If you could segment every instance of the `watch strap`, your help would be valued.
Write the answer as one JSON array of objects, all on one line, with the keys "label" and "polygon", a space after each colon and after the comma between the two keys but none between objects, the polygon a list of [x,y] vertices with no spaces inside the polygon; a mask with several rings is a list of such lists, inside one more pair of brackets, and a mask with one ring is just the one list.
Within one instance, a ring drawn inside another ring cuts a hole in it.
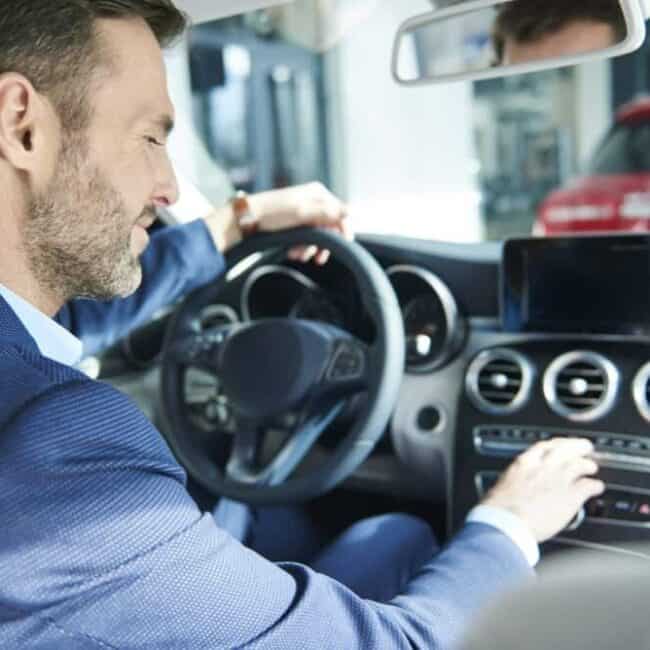
[{"label": "watch strap", "polygon": [[234,216],[243,237],[245,238],[256,234],[259,230],[260,223],[259,218],[253,212],[250,205],[248,193],[242,191],[236,192],[231,201]]}]

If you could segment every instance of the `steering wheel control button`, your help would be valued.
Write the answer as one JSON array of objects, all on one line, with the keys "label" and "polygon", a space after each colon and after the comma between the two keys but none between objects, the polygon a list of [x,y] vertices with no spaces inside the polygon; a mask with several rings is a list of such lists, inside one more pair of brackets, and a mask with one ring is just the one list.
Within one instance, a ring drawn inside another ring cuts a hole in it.
[{"label": "steering wheel control button", "polygon": [[227,339],[228,334],[225,330],[219,330],[207,331],[190,337],[176,344],[174,352],[175,359],[182,365],[213,365],[216,360],[215,355],[218,351],[219,346]]},{"label": "steering wheel control button", "polygon": [[365,371],[365,363],[363,351],[355,345],[351,343],[344,342],[339,343],[327,373],[328,380],[335,382],[351,381],[361,378]]},{"label": "steering wheel control button", "polygon": [[201,358],[203,351],[203,346],[202,341],[198,338],[194,338],[189,342],[180,344],[177,351],[177,355],[180,361],[190,364],[197,361]]}]

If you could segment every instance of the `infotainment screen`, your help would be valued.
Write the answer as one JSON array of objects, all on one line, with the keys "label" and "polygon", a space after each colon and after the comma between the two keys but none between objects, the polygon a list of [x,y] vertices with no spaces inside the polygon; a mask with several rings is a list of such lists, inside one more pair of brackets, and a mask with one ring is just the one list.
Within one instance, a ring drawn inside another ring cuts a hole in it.
[{"label": "infotainment screen", "polygon": [[625,236],[608,236],[511,240],[505,243],[502,271],[502,319],[505,332],[533,332],[650,335],[650,235],[629,235]]}]

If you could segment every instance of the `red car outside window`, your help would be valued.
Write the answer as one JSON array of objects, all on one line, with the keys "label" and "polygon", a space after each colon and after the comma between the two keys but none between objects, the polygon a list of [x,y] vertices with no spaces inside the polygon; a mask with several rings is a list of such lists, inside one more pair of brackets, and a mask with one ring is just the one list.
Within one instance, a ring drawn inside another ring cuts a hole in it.
[{"label": "red car outside window", "polygon": [[616,122],[597,151],[587,168],[586,175],[573,181],[565,187],[552,193],[540,206],[534,234],[546,236],[578,234],[588,232],[650,232],[650,99],[642,99],[626,106],[617,115]]}]

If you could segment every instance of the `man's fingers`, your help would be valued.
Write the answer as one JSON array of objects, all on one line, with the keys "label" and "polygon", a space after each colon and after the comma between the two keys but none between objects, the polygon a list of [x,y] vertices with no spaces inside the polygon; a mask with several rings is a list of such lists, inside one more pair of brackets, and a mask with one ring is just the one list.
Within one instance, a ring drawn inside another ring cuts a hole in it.
[{"label": "man's fingers", "polygon": [[551,447],[550,444],[553,441],[545,441],[534,445],[519,456],[518,461],[522,464],[527,464],[527,465],[539,463]]},{"label": "man's fingers", "polygon": [[346,216],[341,223],[341,232],[344,237],[349,241],[354,241],[355,237],[354,229],[353,228],[350,219]]},{"label": "man's fingers", "polygon": [[315,246],[297,246],[289,250],[287,254],[288,259],[295,262],[307,263],[313,259],[318,266],[325,266],[331,257],[331,252],[328,250],[320,250]]},{"label": "man's fingers", "polygon": [[[577,478],[584,469],[584,475],[590,475],[598,471],[598,465],[591,459],[586,459],[593,450],[593,445],[590,441],[581,439],[561,439],[557,438],[536,444],[518,457],[517,461],[518,465],[532,469],[540,465],[559,467],[566,464],[568,473],[578,472],[571,480]],[[579,463],[583,459],[587,462],[583,465]]]},{"label": "man's fingers", "polygon": [[594,446],[592,442],[585,439],[567,438],[565,439],[553,439],[547,447],[542,461],[551,464],[563,464],[568,461],[582,457],[586,457],[594,451]]},{"label": "man's fingers", "polygon": [[304,247],[300,260],[301,262],[306,263],[310,261],[317,255],[318,251],[318,247],[313,245]]},{"label": "man's fingers", "polygon": [[321,227],[325,227],[337,225],[346,218],[347,207],[337,199],[323,201],[310,201],[300,205],[297,212],[300,223],[306,226]]},{"label": "man's fingers", "polygon": [[302,245],[294,247],[288,251],[287,256],[290,260],[298,262],[309,262],[317,253],[319,249],[315,246]]},{"label": "man's fingers", "polygon": [[563,443],[566,440],[557,438],[537,443],[530,448],[518,457],[518,463],[529,466],[536,465],[543,461],[550,452],[558,447],[558,445]]},{"label": "man's fingers", "polygon": [[293,261],[301,261],[303,255],[305,250],[305,246],[298,246],[290,249],[287,255],[288,258]]},{"label": "man's fingers", "polygon": [[588,477],[596,475],[600,469],[598,465],[594,460],[586,458],[581,458],[571,462],[568,462],[565,471],[565,475],[570,483],[584,477]]},{"label": "man's fingers", "polygon": [[314,221],[314,226],[327,227],[336,226],[338,227],[345,218],[345,211],[343,206],[335,205],[330,205],[328,206],[323,206],[321,210],[317,214]]},{"label": "man's fingers", "polygon": [[[276,220],[275,227],[280,229],[292,225],[327,229],[338,233],[350,241],[354,238],[353,232],[347,219],[347,206],[320,183],[312,183],[294,188],[293,192],[308,193],[310,196],[296,202],[292,215],[288,211],[283,218]],[[306,263],[312,260],[319,266],[325,265],[331,257],[331,252],[323,249],[319,250],[316,246],[295,246],[287,255],[290,260]]]},{"label": "man's fingers", "polygon": [[334,201],[327,204],[324,213],[326,218],[329,222],[331,224],[339,223],[345,219],[347,215],[347,209],[346,205],[342,203],[335,199]]},{"label": "man's fingers", "polygon": [[590,478],[582,478],[576,482],[577,495],[581,501],[581,505],[590,499],[601,495],[606,491],[606,484],[601,480]]},{"label": "man's fingers", "polygon": [[329,260],[331,256],[331,254],[329,250],[322,250],[317,254],[316,259],[316,264],[320,266],[322,266],[326,265]]}]

